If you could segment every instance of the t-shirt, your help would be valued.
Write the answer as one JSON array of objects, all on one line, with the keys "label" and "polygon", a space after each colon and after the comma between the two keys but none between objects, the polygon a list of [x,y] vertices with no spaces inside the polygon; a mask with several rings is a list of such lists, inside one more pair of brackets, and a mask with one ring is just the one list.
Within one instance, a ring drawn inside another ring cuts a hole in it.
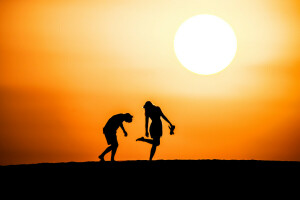
[{"label": "t-shirt", "polygon": [[124,114],[117,114],[113,116],[108,120],[108,121],[104,127],[103,130],[104,134],[116,134],[117,129],[122,125],[122,123],[125,119],[125,118]]}]

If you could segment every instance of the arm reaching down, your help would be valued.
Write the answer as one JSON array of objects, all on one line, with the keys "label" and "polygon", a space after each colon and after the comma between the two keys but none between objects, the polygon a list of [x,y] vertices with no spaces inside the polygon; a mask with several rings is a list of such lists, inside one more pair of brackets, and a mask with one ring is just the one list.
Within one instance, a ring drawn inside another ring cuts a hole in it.
[{"label": "arm reaching down", "polygon": [[124,135],[126,138],[128,134],[127,133],[125,129],[124,128],[123,124],[120,125],[120,126],[124,133]]},{"label": "arm reaching down", "polygon": [[172,124],[162,112],[161,111],[161,115],[164,120],[169,123],[170,135],[173,135],[174,133],[175,126],[173,125]]},{"label": "arm reaching down", "polygon": [[150,117],[146,116],[145,121],[145,127],[146,131],[145,136],[148,137],[149,135],[148,128],[149,118]]},{"label": "arm reaching down", "polygon": [[172,128],[173,125],[172,124],[162,112],[161,114],[162,118],[167,122],[169,123]]}]

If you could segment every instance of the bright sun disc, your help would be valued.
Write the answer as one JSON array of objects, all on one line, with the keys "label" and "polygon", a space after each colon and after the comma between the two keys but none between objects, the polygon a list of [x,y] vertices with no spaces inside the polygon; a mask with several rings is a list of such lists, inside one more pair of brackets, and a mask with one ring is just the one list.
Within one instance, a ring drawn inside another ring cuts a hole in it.
[{"label": "bright sun disc", "polygon": [[223,20],[213,15],[197,15],[187,20],[181,25],[176,33],[174,41],[174,47],[176,55],[182,65],[189,70],[197,74],[208,75],[219,72],[227,67],[231,62],[236,54],[237,46],[237,42],[235,34],[230,25]]}]

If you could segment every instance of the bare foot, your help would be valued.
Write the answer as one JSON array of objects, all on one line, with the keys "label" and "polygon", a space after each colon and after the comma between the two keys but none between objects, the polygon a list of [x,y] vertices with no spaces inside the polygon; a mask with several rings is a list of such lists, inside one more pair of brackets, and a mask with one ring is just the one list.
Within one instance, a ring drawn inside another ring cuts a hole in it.
[{"label": "bare foot", "polygon": [[139,137],[141,138],[136,139],[136,141],[143,141],[144,139],[144,137]]},{"label": "bare foot", "polygon": [[104,162],[105,161],[103,156],[100,155],[100,156],[97,157],[100,159],[100,162]]}]

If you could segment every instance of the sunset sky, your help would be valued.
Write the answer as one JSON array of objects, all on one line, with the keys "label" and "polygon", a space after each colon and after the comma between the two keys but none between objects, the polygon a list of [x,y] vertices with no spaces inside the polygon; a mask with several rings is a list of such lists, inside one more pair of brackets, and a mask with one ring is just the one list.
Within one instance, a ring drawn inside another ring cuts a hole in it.
[{"label": "sunset sky", "polygon": [[[151,146],[134,141],[145,134],[145,121],[143,105],[148,100],[161,107],[162,111],[176,127],[174,135],[170,136],[167,123],[163,121],[164,131],[160,146],[157,149],[154,159],[239,159],[284,160],[300,161],[300,22],[300,0],[127,0],[107,0],[103,1],[65,0],[40,1],[32,0],[0,1],[0,165],[48,162],[97,161],[99,155],[107,146],[102,129],[109,118],[116,113],[130,113],[134,116],[132,124],[124,123],[128,138],[119,129],[118,134],[119,146],[115,160],[148,160]],[[182,66],[174,53],[174,37],[180,25],[189,18],[201,14],[208,14],[218,16],[230,24],[237,37],[237,50],[234,60],[226,69],[216,74],[205,76],[192,73]]]}]

